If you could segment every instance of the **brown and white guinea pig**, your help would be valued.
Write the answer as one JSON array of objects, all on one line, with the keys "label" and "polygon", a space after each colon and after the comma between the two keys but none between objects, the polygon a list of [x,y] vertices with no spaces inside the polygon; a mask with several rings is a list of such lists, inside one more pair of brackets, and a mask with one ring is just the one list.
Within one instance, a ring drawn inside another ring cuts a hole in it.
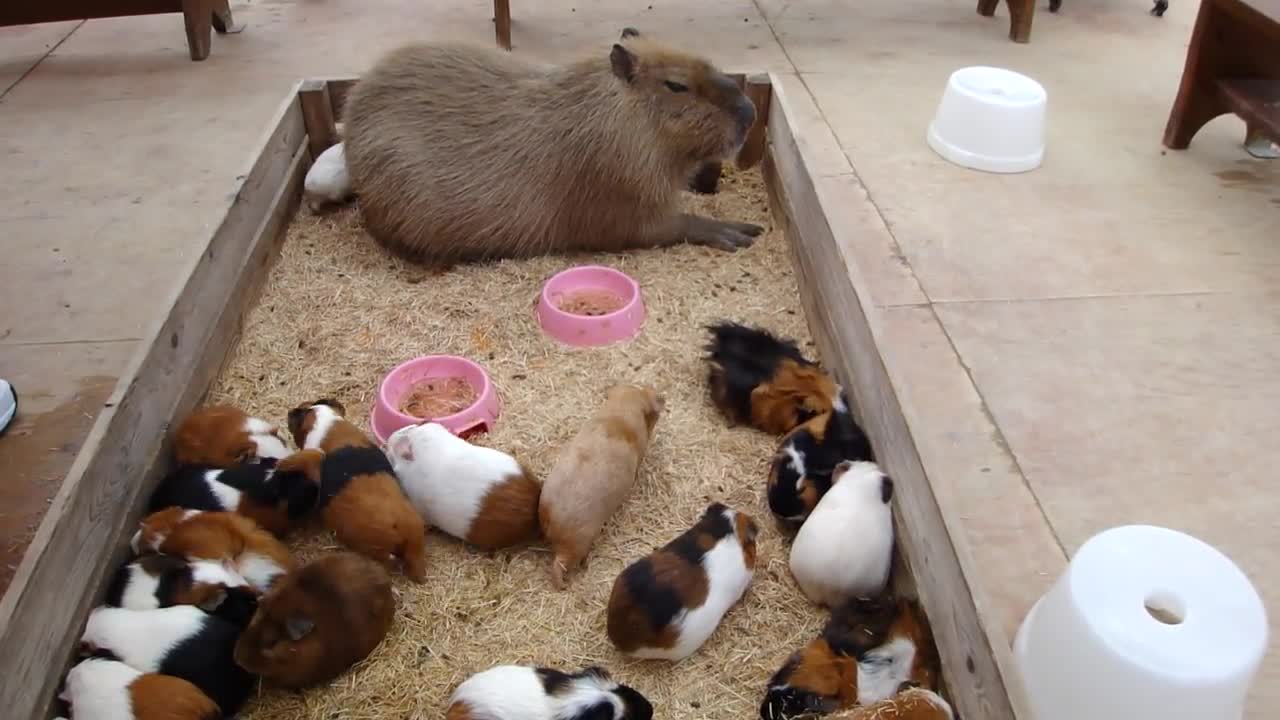
[{"label": "brown and white guinea pig", "polygon": [[828,716],[833,720],[884,720],[888,718],[895,720],[954,720],[954,712],[946,700],[932,690],[915,687],[908,687],[890,698],[870,704],[862,705]]},{"label": "brown and white guinea pig", "polygon": [[273,534],[283,537],[303,520],[316,503],[319,493],[320,470],[324,455],[320,450],[304,450],[292,454],[281,460],[267,459],[257,463],[241,464],[225,469],[201,465],[179,467],[167,476],[152,496],[150,507],[152,511],[170,507],[202,510],[235,512],[248,517]]},{"label": "brown and white guinea pig", "polygon": [[638,691],[613,681],[605,669],[593,667],[571,674],[547,668],[508,665],[498,666],[471,676],[456,688],[451,697],[444,720],[651,720],[653,712],[651,703]]},{"label": "brown and white guinea pig", "polygon": [[916,601],[900,597],[893,604],[894,611],[883,642],[859,656],[858,669],[858,699],[861,704],[868,705],[890,698],[905,685],[934,690],[938,688],[940,663],[929,622]]},{"label": "brown and white guinea pig", "polygon": [[664,407],[664,401],[653,388],[635,385],[615,385],[608,390],[603,405],[560,452],[553,468],[543,486],[539,504],[539,521],[543,534],[554,552],[551,573],[554,586],[563,589],[568,574],[580,564],[607,521],[623,503],[635,483],[640,465],[649,446],[655,426]]},{"label": "brown and white guinea pig", "polygon": [[428,523],[453,536],[485,549],[498,549],[534,540],[539,536],[538,509],[541,485],[515,458],[497,450],[475,445],[455,435],[437,422],[405,426],[392,434],[387,441],[388,453],[402,488],[415,508]]},{"label": "brown and white guinea pig", "polygon": [[240,665],[271,683],[284,687],[297,688],[328,682],[371,653],[385,637],[393,620],[395,603],[389,575],[382,566],[362,556],[347,551],[323,555],[284,577],[260,600],[258,610],[236,645],[235,658]]},{"label": "brown and white guinea pig", "polygon": [[254,688],[257,680],[234,660],[233,655],[240,628],[189,604],[149,610],[129,610],[121,608],[98,607],[90,613],[81,641],[81,652],[118,660],[144,673],[159,673],[184,679],[193,684],[218,705],[226,716],[232,716],[238,711]]},{"label": "brown and white guinea pig", "polygon": [[76,664],[68,673],[64,687],[58,697],[71,707],[71,716],[76,720],[220,720],[224,716],[217,704],[188,680],[157,673],[144,673],[121,662],[102,657],[91,657]]},{"label": "brown and white guinea pig", "polygon": [[789,558],[791,573],[806,596],[819,605],[833,607],[852,597],[879,595],[885,587],[890,573],[894,538],[891,503],[893,484],[874,462],[842,462],[833,471],[831,488],[818,502],[795,536]]},{"label": "brown and white guinea pig", "polygon": [[288,549],[275,537],[244,516],[229,512],[208,512],[171,507],[151,514],[143,519],[131,542],[132,549],[136,554],[159,553],[184,558],[191,561],[204,560],[219,562],[236,572],[260,593],[266,591],[276,578],[294,568],[296,564]]},{"label": "brown and white guinea pig", "polygon": [[136,610],[146,610],[179,605],[192,605],[241,627],[247,625],[257,605],[257,592],[237,573],[214,561],[191,561],[167,555],[152,554],[143,556],[120,567],[110,580],[103,603],[107,606]]},{"label": "brown and white guinea pig", "polygon": [[733,425],[747,425],[772,434],[781,435],[819,414],[831,411],[840,401],[840,389],[833,379],[801,354],[794,341],[775,337],[767,331],[726,321],[708,327],[712,337],[707,347],[708,381],[712,402]]},{"label": "brown and white guinea pig", "polygon": [[317,504],[325,524],[345,546],[392,568],[401,563],[406,575],[415,582],[423,583],[426,575],[425,523],[405,496],[388,457],[364,432],[344,418],[345,408],[335,400],[324,399],[294,408],[288,415],[289,429],[299,447],[324,451],[325,457],[321,466],[320,495]]},{"label": "brown and white guinea pig", "polygon": [[845,395],[841,392],[832,411],[815,416],[791,431],[784,437],[771,463],[767,489],[768,503],[776,518],[786,526],[796,528],[804,521],[831,487],[831,477],[836,465],[842,461],[875,460],[869,438],[851,415]]},{"label": "brown and white guinea pig", "polygon": [[630,565],[615,580],[608,605],[607,630],[610,640],[623,653],[640,658],[680,661],[695,652],[710,637],[728,610],[740,600],[751,581],[755,565],[757,526],[751,518],[720,503],[712,503],[695,525],[667,545]]},{"label": "brown and white guinea pig", "polygon": [[882,596],[874,598],[854,598],[834,608],[820,635],[792,654],[770,680],[760,711],[761,720],[780,720],[832,712],[839,709],[851,707],[859,702],[859,659],[888,640],[890,628],[898,614],[898,605],[892,598]]},{"label": "brown and white guinea pig", "polygon": [[183,420],[173,437],[175,458],[178,465],[204,465],[212,467],[226,468],[260,459],[282,459],[290,453],[274,425],[264,420],[250,416],[240,409],[226,405],[211,405],[196,410]]}]

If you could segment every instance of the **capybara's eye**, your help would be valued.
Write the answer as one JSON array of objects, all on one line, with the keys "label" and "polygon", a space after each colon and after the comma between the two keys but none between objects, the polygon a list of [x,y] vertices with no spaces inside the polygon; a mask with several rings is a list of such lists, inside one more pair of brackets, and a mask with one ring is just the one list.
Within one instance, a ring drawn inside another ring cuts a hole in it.
[{"label": "capybara's eye", "polygon": [[686,85],[669,80],[664,82],[665,86],[671,91],[675,93],[680,93],[687,92],[688,88]]}]

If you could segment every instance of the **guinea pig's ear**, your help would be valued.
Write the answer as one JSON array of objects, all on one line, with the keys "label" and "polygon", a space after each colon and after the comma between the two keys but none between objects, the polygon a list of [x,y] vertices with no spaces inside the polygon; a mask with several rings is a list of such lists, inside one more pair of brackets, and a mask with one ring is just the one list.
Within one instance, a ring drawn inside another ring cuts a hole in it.
[{"label": "guinea pig's ear", "polygon": [[389,450],[395,458],[408,462],[412,462],[414,458],[413,446],[412,441],[407,433],[401,433],[392,438]]},{"label": "guinea pig's ear", "polygon": [[335,399],[329,398],[322,398],[313,403],[315,405],[325,405],[333,409],[337,414],[345,417],[346,413],[345,407],[342,403]]},{"label": "guinea pig's ear", "polygon": [[227,597],[227,591],[220,588],[208,598],[196,606],[206,612],[211,613],[221,606]]},{"label": "guinea pig's ear", "polygon": [[634,80],[637,70],[638,60],[635,54],[620,44],[615,43],[612,48],[610,57],[612,69],[615,75],[625,82],[630,83]]},{"label": "guinea pig's ear", "polygon": [[298,615],[292,615],[286,620],[285,627],[287,636],[293,641],[298,641],[313,631],[314,627],[314,623],[308,618]]},{"label": "guinea pig's ear", "polygon": [[296,443],[299,437],[305,436],[304,429],[304,424],[311,409],[310,405],[304,405],[292,409],[288,412],[287,421],[287,425],[290,432],[295,438]]}]

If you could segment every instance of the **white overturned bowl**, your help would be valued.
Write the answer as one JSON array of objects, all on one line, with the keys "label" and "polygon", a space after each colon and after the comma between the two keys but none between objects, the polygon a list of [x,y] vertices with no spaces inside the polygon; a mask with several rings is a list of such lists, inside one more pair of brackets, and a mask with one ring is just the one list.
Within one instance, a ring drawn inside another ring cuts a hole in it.
[{"label": "white overturned bowl", "polygon": [[950,77],[927,136],[929,144],[942,158],[961,166],[992,173],[1019,173],[1037,168],[1042,163],[1045,146],[1045,114],[1047,95],[1043,87],[1033,79],[1010,70],[984,66],[973,66],[954,71]]}]

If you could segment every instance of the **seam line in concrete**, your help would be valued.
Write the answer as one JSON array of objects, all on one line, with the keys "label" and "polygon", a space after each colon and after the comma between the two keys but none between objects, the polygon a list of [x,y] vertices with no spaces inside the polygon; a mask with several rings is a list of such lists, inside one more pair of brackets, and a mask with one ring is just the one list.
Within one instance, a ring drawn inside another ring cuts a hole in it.
[{"label": "seam line in concrete", "polygon": [[1142,298],[1183,297],[1210,296],[1236,294],[1224,291],[1169,291],[1163,292],[1104,293],[1081,295],[1072,295],[1018,298],[1020,297],[999,298],[951,299],[931,300],[932,305],[966,305],[990,303],[1064,302],[1087,300],[1131,299]]},{"label": "seam line in concrete", "polygon": [[95,339],[52,341],[24,341],[0,342],[0,347],[23,347],[46,346],[54,346],[84,344],[110,344],[132,342],[137,342],[142,340],[142,338],[112,338],[110,339]]},{"label": "seam line in concrete", "polygon": [[64,43],[88,21],[82,20],[75,26],[68,33],[55,43],[34,63],[11,84],[0,93],[0,101],[24,80],[46,59]]}]

